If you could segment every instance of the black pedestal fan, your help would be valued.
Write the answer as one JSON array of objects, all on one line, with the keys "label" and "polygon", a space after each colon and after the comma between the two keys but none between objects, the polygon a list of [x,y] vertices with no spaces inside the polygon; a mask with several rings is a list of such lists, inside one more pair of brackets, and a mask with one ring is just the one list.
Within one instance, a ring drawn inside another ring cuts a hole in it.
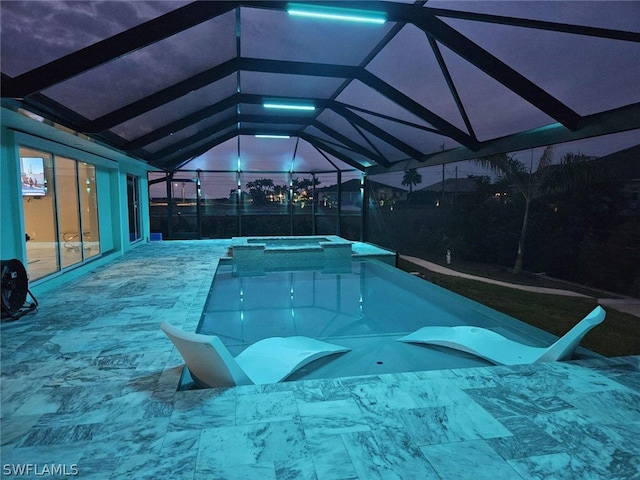
[{"label": "black pedestal fan", "polygon": [[[21,261],[16,259],[9,260],[1,260],[1,307],[2,317],[7,316],[14,320],[33,310],[37,307],[38,302],[28,289],[28,278],[26,270]],[[31,302],[27,302],[27,296],[31,297]]]}]

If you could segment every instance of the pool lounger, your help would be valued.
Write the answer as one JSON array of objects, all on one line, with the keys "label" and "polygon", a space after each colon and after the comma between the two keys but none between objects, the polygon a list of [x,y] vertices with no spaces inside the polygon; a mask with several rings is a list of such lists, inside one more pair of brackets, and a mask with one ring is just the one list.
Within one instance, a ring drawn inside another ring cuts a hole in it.
[{"label": "pool lounger", "polygon": [[594,327],[604,321],[606,313],[602,307],[598,306],[566,334],[549,347],[545,348],[529,346],[506,338],[490,330],[474,326],[457,326],[453,327],[437,326],[424,327],[397,340],[401,342],[432,344],[459,350],[478,356],[497,364],[509,365],[528,364],[569,359],[584,336]]},{"label": "pool lounger", "polygon": [[277,337],[263,339],[248,347],[234,358],[217,336],[205,335],[187,332],[163,321],[161,328],[181,354],[196,384],[202,387],[225,387],[242,385],[278,383],[298,369],[317,359],[333,354],[346,352],[351,349],[303,336]]}]

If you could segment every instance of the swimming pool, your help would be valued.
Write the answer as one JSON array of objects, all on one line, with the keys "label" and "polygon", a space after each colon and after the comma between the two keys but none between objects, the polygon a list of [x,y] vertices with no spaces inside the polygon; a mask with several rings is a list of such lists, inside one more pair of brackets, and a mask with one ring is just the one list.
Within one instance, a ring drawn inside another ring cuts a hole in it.
[{"label": "swimming pool", "polygon": [[273,271],[253,276],[237,276],[230,265],[219,265],[199,327],[199,333],[218,335],[234,356],[256,341],[273,336],[304,335],[349,347],[352,351],[340,356],[320,360],[292,375],[289,379],[329,378],[358,375],[481,366],[488,365],[486,361],[465,353],[439,348],[400,343],[395,339],[426,325],[474,325],[490,328],[512,339],[533,345],[547,346],[556,338],[543,331],[376,260],[351,261],[351,269],[338,273],[316,270]]}]

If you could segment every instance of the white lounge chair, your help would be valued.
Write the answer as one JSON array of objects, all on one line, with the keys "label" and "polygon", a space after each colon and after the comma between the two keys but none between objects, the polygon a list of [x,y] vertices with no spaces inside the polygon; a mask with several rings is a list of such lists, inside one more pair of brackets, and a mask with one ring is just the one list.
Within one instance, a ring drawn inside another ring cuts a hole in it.
[{"label": "white lounge chair", "polygon": [[238,385],[264,384],[280,382],[295,371],[312,361],[331,354],[346,352],[351,349],[303,336],[281,337],[274,337],[261,340],[248,347],[234,358],[218,337],[187,332],[163,321],[161,328],[181,354],[195,383],[202,387],[226,387]]},{"label": "white lounge chair", "polygon": [[604,321],[606,313],[602,307],[598,306],[568,332],[549,347],[545,348],[529,346],[509,339],[488,329],[474,326],[457,326],[453,327],[437,326],[430,326],[421,328],[410,334],[398,339],[400,342],[431,344],[442,346],[466,352],[481,357],[494,363],[506,365],[529,364],[569,359],[584,336],[594,327]]}]

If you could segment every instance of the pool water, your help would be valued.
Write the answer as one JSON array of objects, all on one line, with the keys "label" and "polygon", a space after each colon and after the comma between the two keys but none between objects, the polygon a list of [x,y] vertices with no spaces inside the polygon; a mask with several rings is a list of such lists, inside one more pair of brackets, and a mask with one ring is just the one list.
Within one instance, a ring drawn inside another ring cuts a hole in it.
[{"label": "pool water", "polygon": [[489,328],[508,337],[531,345],[546,346],[554,341],[552,335],[381,262],[374,260],[352,261],[350,272],[332,273],[314,270],[276,271],[254,276],[237,276],[230,265],[219,265],[198,330],[200,334],[218,335],[234,356],[251,344],[267,337],[302,335],[331,342],[351,348],[351,352],[314,362],[289,378],[321,378],[488,365],[486,361],[465,353],[439,347],[428,347],[397,342],[397,338],[426,325],[474,325]]}]

